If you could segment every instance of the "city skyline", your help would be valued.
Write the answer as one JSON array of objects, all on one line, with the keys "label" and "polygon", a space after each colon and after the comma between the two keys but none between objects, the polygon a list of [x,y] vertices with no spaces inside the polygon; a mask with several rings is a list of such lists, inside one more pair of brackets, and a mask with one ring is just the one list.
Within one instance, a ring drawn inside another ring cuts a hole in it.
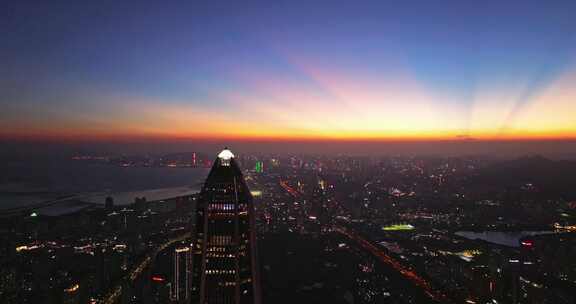
[{"label": "city skyline", "polygon": [[169,140],[173,139],[372,141],[449,140],[563,140],[576,138],[575,80],[576,26],[572,13],[576,8],[573,2],[563,1],[547,4],[535,1],[485,2],[475,4],[447,1],[432,4],[368,1],[358,4],[276,2],[272,4],[256,1],[239,4],[178,3],[174,6],[150,2],[134,5],[105,2],[97,4],[61,2],[11,5],[2,19],[7,29],[0,62],[7,72],[0,76],[1,138],[18,139],[126,140],[136,138]]},{"label": "city skyline", "polygon": [[[169,303],[397,303],[441,304],[460,303],[574,303],[576,267],[572,258],[576,242],[575,162],[532,157],[505,161],[482,157],[367,157],[300,155],[235,155],[225,148],[211,164],[202,156],[197,167],[192,153],[144,158],[77,157],[52,163],[56,169],[45,177],[38,163],[28,170],[29,162],[12,162],[2,184],[0,218],[0,294],[6,303],[100,303],[104,304]],[[70,188],[60,188],[55,181],[55,176],[63,177]],[[204,180],[201,191],[190,186]],[[89,184],[92,196],[80,188]],[[40,192],[42,181],[48,182],[46,189]]]}]

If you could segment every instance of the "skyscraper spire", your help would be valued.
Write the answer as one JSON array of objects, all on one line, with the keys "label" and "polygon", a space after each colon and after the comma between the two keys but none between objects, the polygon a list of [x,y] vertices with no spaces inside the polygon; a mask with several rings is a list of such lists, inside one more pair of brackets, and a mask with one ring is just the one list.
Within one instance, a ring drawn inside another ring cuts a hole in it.
[{"label": "skyscraper spire", "polygon": [[245,182],[241,171],[234,159],[234,155],[229,149],[225,148],[218,155],[201,191],[200,198],[196,212],[196,223],[193,233],[193,248],[192,303],[260,303],[261,290],[260,285],[255,229],[254,208],[250,192]]}]

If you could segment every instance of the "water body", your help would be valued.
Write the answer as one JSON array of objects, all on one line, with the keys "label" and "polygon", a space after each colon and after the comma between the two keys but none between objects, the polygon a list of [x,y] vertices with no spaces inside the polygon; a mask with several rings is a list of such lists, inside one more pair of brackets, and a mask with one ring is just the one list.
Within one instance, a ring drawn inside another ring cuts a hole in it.
[{"label": "water body", "polygon": [[454,234],[472,240],[483,240],[495,244],[507,246],[512,247],[520,247],[520,240],[525,237],[539,235],[556,233],[552,231],[528,231],[506,232],[491,231],[481,232],[463,231],[459,231]]},{"label": "water body", "polygon": [[210,170],[203,168],[168,168],[120,167],[103,163],[67,160],[55,161],[22,161],[0,162],[0,171],[2,175],[0,179],[0,210],[4,210],[32,205],[54,200],[67,196],[73,196],[77,199],[93,203],[104,203],[104,198],[109,195],[116,197],[119,204],[132,202],[134,196],[146,196],[148,200],[161,199],[166,197],[182,195],[198,190]]}]

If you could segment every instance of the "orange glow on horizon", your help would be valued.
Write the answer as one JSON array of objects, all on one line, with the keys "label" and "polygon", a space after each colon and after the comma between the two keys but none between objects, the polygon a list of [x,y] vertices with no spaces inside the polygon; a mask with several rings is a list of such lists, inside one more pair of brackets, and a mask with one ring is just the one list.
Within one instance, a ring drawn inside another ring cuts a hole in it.
[{"label": "orange glow on horizon", "polygon": [[249,94],[236,91],[226,91],[212,98],[220,99],[224,105],[214,105],[209,100],[190,103],[126,96],[93,97],[111,100],[112,105],[77,109],[78,115],[54,108],[39,120],[14,120],[1,122],[0,138],[18,139],[91,140],[214,140],[318,141],[460,141],[473,140],[488,141],[511,140],[576,140],[576,90],[572,84],[576,82],[576,72],[565,73],[532,98],[523,98],[525,88],[521,85],[499,90],[479,87],[470,105],[462,106],[462,102],[447,96],[440,96],[430,93],[406,72],[399,79],[363,80],[345,78],[345,72],[323,70],[303,64],[302,69],[322,87],[323,92],[303,88],[261,75],[249,77],[259,89]]},{"label": "orange glow on horizon", "polygon": [[432,133],[399,133],[395,134],[345,133],[300,134],[298,135],[286,133],[267,133],[259,134],[252,132],[229,134],[211,134],[159,133],[86,133],[82,132],[56,133],[25,132],[13,134],[0,134],[0,138],[11,140],[21,140],[40,141],[44,140],[65,141],[129,141],[133,140],[170,141],[259,141],[299,141],[306,142],[310,141],[349,142],[397,142],[430,141],[521,141],[576,140],[576,132],[557,132],[553,133],[535,132],[511,132],[504,135],[487,132],[470,135],[463,135],[459,132],[448,132]]}]

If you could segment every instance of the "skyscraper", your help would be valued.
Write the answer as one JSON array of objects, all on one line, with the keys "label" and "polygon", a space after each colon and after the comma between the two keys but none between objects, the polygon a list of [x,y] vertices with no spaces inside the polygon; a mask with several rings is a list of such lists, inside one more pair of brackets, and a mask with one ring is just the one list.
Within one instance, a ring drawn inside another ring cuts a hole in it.
[{"label": "skyscraper", "polygon": [[179,303],[183,303],[188,300],[190,294],[190,290],[191,262],[190,247],[179,247],[175,248],[174,255],[174,277],[173,286],[174,290],[173,292],[174,300],[178,301]]},{"label": "skyscraper", "polygon": [[193,272],[191,294],[193,303],[260,303],[260,285],[255,230],[254,208],[250,192],[245,182],[241,171],[234,159],[234,156],[230,150],[224,149],[217,157],[201,191],[196,211],[196,223],[193,230]]}]

